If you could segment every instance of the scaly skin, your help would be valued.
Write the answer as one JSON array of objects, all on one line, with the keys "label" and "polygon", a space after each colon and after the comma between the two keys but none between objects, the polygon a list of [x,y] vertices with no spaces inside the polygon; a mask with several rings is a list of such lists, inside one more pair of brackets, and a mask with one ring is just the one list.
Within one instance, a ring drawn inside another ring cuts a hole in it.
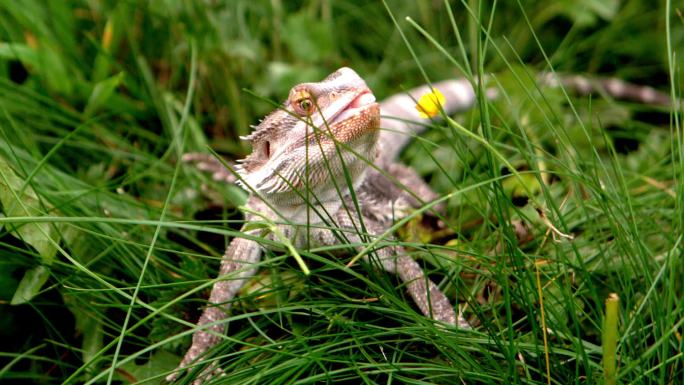
[{"label": "scaly skin", "polygon": [[[312,247],[338,244],[340,239],[346,239],[349,243],[362,244],[382,233],[409,208],[437,196],[408,168],[391,162],[391,157],[378,158],[378,138],[380,134],[380,106],[362,78],[349,68],[341,68],[319,83],[306,83],[295,86],[283,106],[266,117],[246,139],[252,143],[253,152],[236,167],[239,178],[238,183],[251,193],[247,203],[246,223],[260,220],[256,213],[279,224],[279,232],[292,240],[296,247]],[[228,278],[215,283],[209,301],[211,305],[205,309],[197,325],[192,344],[179,366],[179,371],[185,368],[218,342],[224,330],[224,319],[237,292],[255,272],[264,247],[254,240],[235,238],[225,253],[219,276]],[[385,270],[398,275],[418,307],[425,315],[443,323],[467,327],[466,321],[457,316],[451,303],[435,284],[426,277],[419,264],[409,257],[401,247],[394,246],[376,249],[372,259]],[[377,161],[390,174],[413,190],[412,195],[393,185],[386,176],[368,166]],[[204,161],[199,167],[219,174],[216,179],[231,180]],[[199,384],[213,374],[210,369],[194,381]],[[353,187],[360,207],[359,213],[349,193]],[[275,239],[272,233],[261,233],[251,230],[252,235]],[[166,378],[172,382],[178,374],[178,370]],[[198,160],[197,155],[191,155],[188,160]],[[349,185],[345,174],[352,180]],[[367,233],[360,232],[365,227]]]},{"label": "scaly skin", "polygon": [[[420,117],[414,108],[415,100],[431,89],[425,86],[391,97],[379,105],[362,79],[350,68],[341,68],[320,82],[300,84],[294,87],[283,106],[266,117],[246,139],[252,143],[253,152],[237,166],[238,183],[250,192],[245,217],[246,224],[266,218],[279,224],[278,230],[300,248],[338,244],[340,239],[359,245],[381,234],[409,210],[437,197],[413,170],[393,162],[399,151],[428,121]],[[232,301],[242,286],[255,274],[264,246],[253,240],[236,237],[227,249],[221,264],[219,276],[227,278],[216,283],[212,289],[208,305],[198,322],[191,346],[176,371],[166,378],[171,381],[199,357],[219,342]],[[426,316],[447,324],[468,328],[467,322],[456,314],[448,299],[400,246],[375,249],[373,258],[365,258],[400,277],[417,306]],[[668,97],[648,87],[635,86],[615,79],[591,81],[581,77],[556,77],[543,74],[539,82],[549,85],[570,87],[582,94],[599,91],[621,98],[656,104],[671,103]],[[462,79],[433,83],[446,97],[445,112],[450,113],[470,108],[477,100],[470,83]],[[214,159],[205,155],[189,154],[183,159],[197,163],[200,169],[211,172],[216,180],[235,182],[236,178]],[[252,236],[275,240],[274,234],[246,228],[244,232]],[[219,370],[211,367],[193,381],[197,385]],[[350,196],[350,189],[354,190],[360,210]],[[372,163],[381,168],[383,173],[368,166]],[[487,91],[489,99],[496,97],[496,93]],[[385,176],[399,182],[402,188]]]}]

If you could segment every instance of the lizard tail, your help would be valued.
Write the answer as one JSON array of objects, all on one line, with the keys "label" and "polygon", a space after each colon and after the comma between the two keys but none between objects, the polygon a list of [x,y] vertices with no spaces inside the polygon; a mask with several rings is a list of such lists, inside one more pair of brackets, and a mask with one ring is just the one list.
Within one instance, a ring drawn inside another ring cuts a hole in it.
[{"label": "lizard tail", "polygon": [[539,78],[540,83],[552,87],[558,87],[562,86],[584,97],[593,93],[603,94],[615,99],[650,105],[665,107],[679,107],[681,100],[675,100],[674,103],[670,96],[652,87],[630,83],[617,78],[592,78],[580,75],[571,75],[551,73],[542,73]]},{"label": "lizard tail", "polygon": [[[381,102],[381,130],[378,142],[380,147],[378,161],[380,166],[390,164],[398,155],[401,150],[413,137],[421,132],[431,124],[431,119],[421,117],[415,106],[417,101],[423,95],[431,92],[431,86],[424,85],[393,96]],[[445,102],[442,107],[447,115],[452,114],[470,109],[476,103],[476,96],[471,83],[466,79],[462,78],[432,83],[432,88],[440,91],[445,97]],[[487,95],[489,99],[495,95]]]},{"label": "lizard tail", "polygon": [[[431,87],[427,84],[406,92],[395,95],[381,102],[381,130],[379,138],[379,148],[378,165],[383,167],[393,162],[405,145],[415,136],[419,134],[432,123],[431,119],[421,117],[415,106],[421,96],[431,92]],[[592,78],[579,75],[567,75],[551,73],[542,73],[538,78],[539,83],[551,87],[564,87],[577,94],[584,96],[594,93],[601,94],[617,99],[650,105],[673,108],[680,110],[684,101],[680,99],[673,100],[670,96],[652,87],[633,84],[614,78]],[[462,78],[432,83],[432,88],[437,89],[445,96],[444,111],[449,115],[467,110],[474,106],[477,99],[471,83],[466,79]],[[486,98],[491,101],[497,97],[497,90],[493,88],[486,88]],[[439,120],[439,116],[432,119]]]}]

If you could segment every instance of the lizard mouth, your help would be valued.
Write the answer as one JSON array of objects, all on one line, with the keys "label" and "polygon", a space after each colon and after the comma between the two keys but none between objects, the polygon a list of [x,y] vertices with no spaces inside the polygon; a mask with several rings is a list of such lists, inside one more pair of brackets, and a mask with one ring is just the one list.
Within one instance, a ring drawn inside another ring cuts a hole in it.
[{"label": "lizard mouth", "polygon": [[[378,104],[375,97],[369,89],[367,89],[362,91],[358,94],[343,108],[331,117],[329,119],[327,123],[331,125],[353,118],[366,113],[373,113]],[[379,109],[375,110],[379,113]]]}]

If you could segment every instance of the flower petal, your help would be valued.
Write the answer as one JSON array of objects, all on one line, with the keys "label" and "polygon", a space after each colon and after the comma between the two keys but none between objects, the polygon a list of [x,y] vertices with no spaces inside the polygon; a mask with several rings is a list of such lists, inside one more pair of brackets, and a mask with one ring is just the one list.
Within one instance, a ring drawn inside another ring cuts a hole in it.
[{"label": "flower petal", "polygon": [[415,107],[419,114],[423,118],[430,118],[436,116],[439,112],[441,107],[445,102],[446,100],[444,96],[439,90],[435,88],[430,92],[422,95],[415,106]]}]

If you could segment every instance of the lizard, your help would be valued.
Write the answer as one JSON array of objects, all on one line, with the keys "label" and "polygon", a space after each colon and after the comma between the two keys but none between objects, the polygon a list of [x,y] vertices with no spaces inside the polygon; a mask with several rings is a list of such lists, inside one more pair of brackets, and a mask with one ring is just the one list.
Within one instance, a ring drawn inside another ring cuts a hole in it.
[{"label": "lizard", "polygon": [[[260,215],[278,223],[278,230],[297,247],[334,245],[342,239],[351,244],[362,245],[366,239],[379,236],[412,207],[417,207],[438,197],[413,170],[393,160],[410,137],[409,133],[419,131],[419,126],[429,123],[429,119],[421,117],[414,107],[416,98],[430,90],[429,86],[419,87],[405,94],[398,94],[379,104],[363,79],[353,69],[342,67],[318,83],[303,83],[293,87],[283,105],[264,118],[245,139],[251,143],[252,152],[235,167],[235,175],[210,157],[188,154],[184,160],[197,162],[200,169],[213,172],[216,180],[235,181],[251,193],[246,204],[245,223],[261,221]],[[177,370],[166,378],[173,382],[180,372],[220,341],[225,325],[221,321],[226,318],[232,301],[241,288],[255,273],[264,248],[253,237],[265,236],[276,239],[273,233],[265,234],[245,226],[244,230],[251,238],[233,238],[222,259],[219,276],[231,278],[216,282],[211,291],[208,307],[203,310],[189,348]],[[401,246],[388,246],[375,249],[378,265],[386,271],[396,274],[405,284],[408,292],[422,313],[438,322],[463,328],[470,327],[465,319],[456,313],[448,298]],[[435,84],[447,98],[443,109],[452,112],[470,108],[475,101],[474,90],[465,78]]]},{"label": "lizard", "polygon": [[[396,157],[408,141],[431,121],[414,108],[419,97],[437,88],[444,95],[443,112],[451,114],[471,108],[477,100],[473,84],[465,79],[453,79],[422,86],[390,97],[379,104],[363,79],[353,69],[342,67],[319,82],[299,84],[293,87],[283,105],[264,118],[245,139],[252,144],[252,152],[231,171],[213,157],[205,154],[187,154],[183,160],[196,163],[201,170],[211,172],[216,180],[236,182],[250,193],[246,204],[244,233],[251,237],[234,237],[222,258],[219,276],[227,278],[216,282],[194,332],[191,345],[177,369],[166,378],[171,381],[220,341],[231,302],[246,282],[254,276],[264,248],[256,239],[263,236],[277,241],[275,234],[249,228],[249,224],[266,218],[278,224],[278,231],[297,247],[326,246],[346,242],[362,246],[367,239],[379,236],[410,210],[439,198],[412,169],[396,162]],[[401,246],[393,245],[376,248],[377,264],[388,272],[396,274],[405,284],[408,292],[422,313],[440,323],[468,329],[469,323],[456,312],[448,298]],[[650,87],[634,86],[617,79],[586,80],[580,77],[561,77],[543,74],[538,81],[551,86],[568,86],[583,95],[598,91],[621,98],[656,104],[669,104],[669,97]],[[194,383],[199,384],[212,374],[205,372]],[[496,97],[496,91],[486,90],[488,100]],[[358,252],[364,247],[356,246]]]}]

